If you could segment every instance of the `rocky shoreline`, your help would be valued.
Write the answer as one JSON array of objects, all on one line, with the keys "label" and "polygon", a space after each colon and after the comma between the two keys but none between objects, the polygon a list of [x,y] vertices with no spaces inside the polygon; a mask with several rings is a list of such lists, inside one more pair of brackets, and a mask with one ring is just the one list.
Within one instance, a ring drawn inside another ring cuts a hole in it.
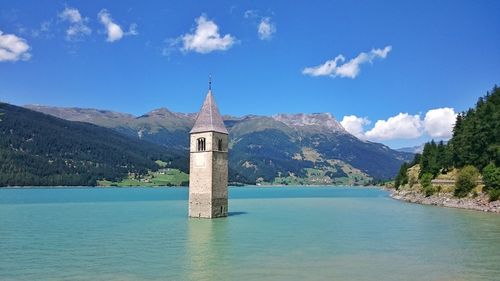
[{"label": "rocky shoreline", "polygon": [[423,193],[412,190],[401,190],[397,191],[393,191],[390,196],[394,199],[418,204],[438,206],[443,207],[458,208],[478,211],[495,213],[500,214],[500,200],[489,202],[487,195],[481,194],[475,197],[457,198],[450,193],[441,193],[426,197]]}]

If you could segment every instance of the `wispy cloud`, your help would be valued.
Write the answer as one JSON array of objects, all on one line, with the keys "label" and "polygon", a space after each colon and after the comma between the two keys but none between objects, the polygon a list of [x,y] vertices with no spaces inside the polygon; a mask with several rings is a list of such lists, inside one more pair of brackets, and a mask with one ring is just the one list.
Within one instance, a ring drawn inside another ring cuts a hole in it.
[{"label": "wispy cloud", "polygon": [[183,40],[179,37],[177,38],[168,38],[164,40],[164,46],[162,49],[162,55],[170,58],[170,55],[176,51],[178,51],[179,45],[182,41]]},{"label": "wispy cloud", "polygon": [[246,10],[243,15],[245,19],[246,18],[248,19],[251,18],[259,17],[259,13],[258,10],[257,10],[249,9],[251,10]]},{"label": "wispy cloud", "polygon": [[40,24],[39,28],[33,29],[32,28],[31,35],[34,37],[44,37],[49,38],[53,36],[51,33],[52,20],[46,20],[48,21],[44,21]]},{"label": "wispy cloud", "polygon": [[181,50],[184,52],[188,52],[192,51],[204,54],[219,50],[222,51],[227,50],[235,44],[236,38],[229,34],[222,36],[219,32],[219,28],[215,22],[207,19],[206,15],[202,15],[195,20],[196,26],[192,32],[180,36],[178,40],[174,40],[175,43],[182,42]]},{"label": "wispy cloud", "polygon": [[107,39],[105,39],[109,42],[114,42],[119,40],[128,35],[138,35],[137,26],[135,23],[132,23],[129,28],[130,31],[124,32],[121,26],[116,23],[111,16],[111,15],[106,9],[102,9],[98,14],[99,19],[106,29]]},{"label": "wispy cloud", "polygon": [[29,53],[30,47],[25,39],[19,37],[13,34],[5,34],[0,30],[0,62],[5,61],[9,61],[28,60],[31,58],[31,54]]},{"label": "wispy cloud", "polygon": [[18,33],[23,36],[37,38],[51,38],[54,36],[51,32],[52,20],[46,20],[42,22],[36,27],[29,27],[18,24],[17,29]]},{"label": "wispy cloud", "polygon": [[82,17],[78,9],[74,8],[66,7],[63,11],[58,14],[58,16],[61,20],[69,23],[69,26],[66,31],[66,39],[69,41],[77,41],[84,40],[85,36],[89,36],[92,32],[89,26],[87,26],[88,18]]},{"label": "wispy cloud", "polygon": [[258,26],[258,35],[261,40],[270,40],[275,32],[276,32],[276,28],[275,24],[271,22],[271,18],[269,17],[264,17],[266,18],[262,18]]},{"label": "wispy cloud", "polygon": [[372,63],[374,59],[380,58],[381,59],[385,59],[390,51],[392,50],[392,46],[389,45],[382,49],[373,49],[367,53],[363,52],[354,58],[346,62],[346,58],[341,54],[335,57],[334,59],[326,61],[326,62],[320,65],[312,67],[307,67],[303,69],[302,73],[306,75],[315,76],[345,77],[353,79],[357,77],[360,71],[360,65],[367,63]]},{"label": "wispy cloud", "polygon": [[252,9],[250,10],[246,10],[243,15],[245,19],[258,20],[257,28],[257,32],[259,39],[264,40],[270,40],[276,32],[277,31],[276,26],[276,24],[272,21],[271,17],[262,16],[260,12],[257,10]]}]

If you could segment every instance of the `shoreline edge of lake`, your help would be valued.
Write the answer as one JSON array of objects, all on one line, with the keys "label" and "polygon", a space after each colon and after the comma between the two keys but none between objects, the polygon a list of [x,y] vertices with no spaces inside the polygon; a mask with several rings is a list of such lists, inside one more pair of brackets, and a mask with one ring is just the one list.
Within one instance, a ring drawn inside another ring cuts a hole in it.
[{"label": "shoreline edge of lake", "polygon": [[456,198],[450,193],[439,193],[427,197],[421,192],[410,190],[394,190],[386,189],[391,192],[390,197],[397,200],[424,205],[429,205],[443,207],[464,209],[492,213],[500,214],[500,200],[489,202],[488,196],[485,194],[480,194],[475,197]]}]

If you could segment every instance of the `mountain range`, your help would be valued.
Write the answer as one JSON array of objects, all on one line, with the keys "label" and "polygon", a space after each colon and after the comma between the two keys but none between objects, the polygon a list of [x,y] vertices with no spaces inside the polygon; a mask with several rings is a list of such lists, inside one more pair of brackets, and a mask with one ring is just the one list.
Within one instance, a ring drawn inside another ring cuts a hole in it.
[{"label": "mountain range", "polygon": [[[243,183],[302,184],[366,184],[373,181],[393,178],[404,161],[410,161],[415,154],[393,150],[382,144],[361,140],[347,132],[330,113],[301,114],[280,114],[269,116],[248,115],[240,117],[224,116],[224,122],[229,132],[230,142],[229,165],[230,181]],[[183,113],[173,112],[165,108],[156,109],[140,116],[106,110],[82,108],[66,108],[36,105],[27,105],[25,108],[74,122],[89,123],[112,130],[130,138],[162,146],[168,153],[185,159],[177,159],[175,163],[187,163],[188,151],[189,131],[193,125],[196,117],[196,113]],[[185,166],[180,168],[185,170]]]},{"label": "mountain range", "polygon": [[416,153],[414,154],[419,153],[421,154],[423,152],[424,144],[419,144],[421,145],[418,145],[410,147],[404,147],[396,149],[396,150],[401,152]]},{"label": "mountain range", "polygon": [[186,156],[178,151],[134,137],[130,137],[111,129],[84,122],[68,121],[52,116],[9,104],[0,103],[0,186],[23,186],[96,185],[98,180],[105,179],[111,181],[119,181],[130,175],[140,175],[159,168],[157,159],[188,172]]}]

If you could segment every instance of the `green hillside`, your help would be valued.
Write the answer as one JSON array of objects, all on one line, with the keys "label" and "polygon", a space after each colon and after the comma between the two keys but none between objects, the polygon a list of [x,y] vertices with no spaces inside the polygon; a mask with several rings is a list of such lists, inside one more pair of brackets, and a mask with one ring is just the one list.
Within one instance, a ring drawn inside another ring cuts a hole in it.
[{"label": "green hillside", "polygon": [[129,173],[144,174],[151,170],[156,170],[160,167],[154,161],[160,159],[187,172],[187,160],[185,156],[161,146],[134,138],[127,137],[113,130],[82,122],[73,122],[12,105],[0,103],[0,186],[25,185],[74,185],[96,185],[98,180],[106,180],[117,181],[127,177]]},{"label": "green hillside", "polygon": [[418,166],[418,177],[415,181],[419,181],[423,192],[430,196],[439,189],[431,184],[431,180],[436,178],[441,179],[446,177],[442,175],[452,174],[454,176],[448,178],[455,182],[453,191],[455,196],[462,197],[468,196],[474,191],[478,192],[478,182],[484,182],[483,191],[489,191],[492,200],[500,196],[500,89],[496,86],[483,97],[480,97],[474,108],[461,113],[457,117],[453,132],[453,136],[447,144],[441,142],[437,144],[433,141],[425,144],[422,155],[418,154],[411,164],[403,164],[395,180],[395,188],[406,188],[411,187],[410,178],[408,171],[414,166]]}]

